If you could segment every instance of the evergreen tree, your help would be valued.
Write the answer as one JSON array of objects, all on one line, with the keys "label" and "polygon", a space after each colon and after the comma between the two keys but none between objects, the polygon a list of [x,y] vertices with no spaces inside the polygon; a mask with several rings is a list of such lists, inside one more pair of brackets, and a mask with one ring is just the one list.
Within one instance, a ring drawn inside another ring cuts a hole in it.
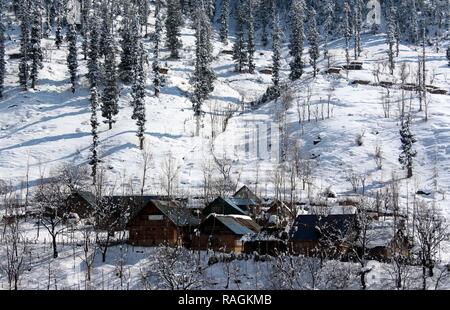
[{"label": "evergreen tree", "polygon": [[354,0],[353,8],[354,20],[353,18],[354,30],[354,56],[356,60],[360,57],[362,50],[361,42],[362,20],[362,5],[361,0]]},{"label": "evergreen tree", "polygon": [[272,46],[273,54],[272,58],[273,66],[272,79],[274,96],[278,96],[280,93],[280,79],[281,57],[281,45],[282,33],[280,25],[279,16],[277,12],[274,19],[272,37]]},{"label": "evergreen tree", "polygon": [[67,59],[68,68],[70,73],[71,84],[72,86],[71,87],[72,93],[75,93],[76,88],[77,72],[78,67],[77,52],[77,34],[76,30],[75,25],[70,25],[68,30],[67,37],[69,51]]},{"label": "evergreen tree", "polygon": [[146,78],[144,70],[145,53],[144,48],[142,42],[140,42],[138,52],[138,60],[135,69],[135,76],[133,85],[132,90],[132,96],[133,100],[132,102],[133,112],[132,119],[136,120],[136,124],[138,128],[136,136],[139,138],[139,143],[141,151],[144,147],[144,139],[146,118],[145,109],[145,86]]},{"label": "evergreen tree", "polygon": [[121,79],[124,83],[128,84],[132,82],[138,55],[137,54],[137,38],[139,31],[139,24],[137,18],[138,16],[137,11],[133,5],[130,9],[127,3],[126,8],[124,13],[123,26],[121,32],[121,60],[119,66],[119,70]]},{"label": "evergreen tree", "polygon": [[345,49],[346,63],[348,67],[350,64],[350,50],[349,52],[350,46],[350,41],[352,33],[352,31],[350,19],[350,14],[351,10],[349,2],[349,0],[345,0],[344,4],[343,13],[344,11],[343,25],[343,29],[345,41]]},{"label": "evergreen tree", "polygon": [[21,85],[26,91],[28,87],[29,73],[30,69],[29,65],[30,55],[30,16],[29,12],[30,6],[30,2],[27,0],[25,0],[20,3],[20,11],[19,15],[20,23],[21,34],[20,51],[21,56],[19,66],[19,81]]},{"label": "evergreen tree", "polygon": [[226,45],[228,44],[228,40],[229,22],[229,1],[231,0],[222,0],[221,8],[220,23],[220,41]]},{"label": "evergreen tree", "polygon": [[391,4],[388,11],[387,22],[387,35],[388,53],[388,57],[390,73],[392,75],[394,74],[395,66],[395,60],[394,62],[395,53],[394,49],[396,40],[396,34],[395,36],[396,28],[395,14],[396,14],[395,8],[393,4]]},{"label": "evergreen tree", "polygon": [[111,32],[108,32],[107,37],[105,41],[108,47],[106,51],[104,68],[105,66],[105,85],[102,96],[102,107],[101,105],[102,116],[105,118],[104,123],[108,124],[110,130],[112,129],[112,125],[117,121],[113,118],[118,114],[118,105],[119,93],[117,83],[117,72],[116,66],[115,41],[113,36]]},{"label": "evergreen tree", "polygon": [[310,19],[309,30],[308,39],[310,47],[309,48],[310,62],[313,68],[313,76],[316,77],[317,73],[317,62],[319,58],[320,54],[319,47],[319,33],[317,27],[316,16],[316,12],[314,8],[310,8],[310,12],[309,21]]},{"label": "evergreen tree", "polygon": [[236,40],[233,47],[233,59],[235,62],[235,70],[240,73],[248,63],[248,57],[246,44],[244,38],[244,27],[243,8],[241,2],[236,9]]},{"label": "evergreen tree", "polygon": [[30,44],[31,68],[30,74],[31,84],[31,88],[35,89],[39,71],[43,66],[43,55],[41,47],[42,29],[42,18],[40,9],[41,3],[37,0],[33,4],[33,18],[31,32]]},{"label": "evergreen tree", "polygon": [[196,56],[195,69],[193,79],[194,91],[192,99],[194,114],[198,120],[201,115],[203,102],[207,99],[209,95],[214,89],[213,85],[216,77],[211,67],[213,47],[211,42],[212,32],[210,21],[207,17],[204,7],[199,6],[196,11],[195,21],[196,35]]},{"label": "evergreen tree", "polygon": [[161,79],[159,59],[160,57],[160,46],[162,31],[162,26],[160,0],[157,0],[156,9],[156,13],[155,11],[156,17],[155,25],[154,44],[153,54],[154,56],[152,66],[153,73],[153,77],[154,93],[156,97],[160,97],[159,96],[161,85]]},{"label": "evergreen tree", "polygon": [[292,61],[290,62],[290,66],[291,72],[289,77],[292,81],[299,79],[303,74],[304,64],[302,59],[303,55],[304,45],[304,38],[305,36],[304,31],[305,9],[305,5],[304,0],[293,0],[291,8],[291,31],[290,54],[292,57]]},{"label": "evergreen tree", "polygon": [[180,29],[183,23],[182,17],[181,10],[180,0],[167,0],[167,6],[166,29],[167,45],[170,51],[171,58],[179,58],[179,49],[182,48],[182,43],[180,39]]},{"label": "evergreen tree", "polygon": [[5,33],[6,31],[4,23],[4,5],[2,0],[0,0],[0,99],[4,98],[3,97],[4,81],[6,73],[5,52]]},{"label": "evergreen tree", "polygon": [[97,130],[99,123],[97,118],[98,98],[97,87],[93,86],[95,87],[91,87],[90,105],[91,107],[91,118],[90,120],[91,126],[92,144],[90,148],[91,154],[89,158],[89,164],[91,167],[91,175],[93,180],[93,184],[96,185],[97,173],[97,168],[100,161],[98,157],[98,151],[99,139]]},{"label": "evergreen tree", "polygon": [[407,178],[411,178],[413,175],[413,159],[418,153],[413,149],[413,145],[416,141],[415,137],[411,132],[411,115],[408,113],[403,121],[401,131],[400,129],[401,143],[402,143],[401,148],[402,151],[399,157],[399,161],[403,168],[407,170]]},{"label": "evergreen tree", "polygon": [[55,40],[55,44],[58,50],[61,46],[63,42],[62,25],[62,7],[61,9],[62,4],[60,2],[56,2],[55,4],[56,8],[55,7],[56,13],[56,25]]},{"label": "evergreen tree", "polygon": [[333,0],[325,0],[324,9],[323,8],[325,16],[323,30],[324,28],[324,57],[327,57],[329,52],[328,48],[329,36],[332,35],[334,23],[335,4]]},{"label": "evergreen tree", "polygon": [[[99,49],[99,27],[97,19],[94,15],[90,17],[89,28],[89,35],[88,58],[87,64],[88,68],[88,76],[91,88],[97,88],[98,84],[99,74],[99,66],[98,62],[99,54],[98,47]],[[97,97],[98,95],[97,89],[96,91]]]},{"label": "evergreen tree", "polygon": [[247,32],[248,36],[247,45],[248,59],[248,63],[249,73],[254,73],[256,66],[254,60],[254,55],[256,51],[255,42],[255,37],[254,16],[254,0],[247,0],[248,2],[248,8],[247,12],[248,14],[247,27],[248,31]]},{"label": "evergreen tree", "polygon": [[268,37],[269,35],[268,30],[269,24],[272,18],[272,14],[274,14],[274,9],[273,11],[274,4],[274,0],[261,0],[260,2],[259,11],[261,27],[261,38],[262,44],[263,46],[267,46],[268,42]]},{"label": "evergreen tree", "polygon": [[111,4],[109,1],[102,1],[101,4],[101,8],[99,9],[102,22],[101,27],[100,34],[99,49],[99,56],[106,56],[108,54],[109,42],[107,42],[109,36],[110,37],[113,30],[111,26],[113,22],[113,12]]},{"label": "evergreen tree", "polygon": [[409,9],[407,14],[405,15],[409,16],[409,21],[405,24],[409,25],[409,37],[410,41],[414,44],[418,42],[418,35],[419,31],[418,30],[419,27],[418,22],[417,9],[416,4],[416,0],[409,0],[411,3],[407,6]]}]

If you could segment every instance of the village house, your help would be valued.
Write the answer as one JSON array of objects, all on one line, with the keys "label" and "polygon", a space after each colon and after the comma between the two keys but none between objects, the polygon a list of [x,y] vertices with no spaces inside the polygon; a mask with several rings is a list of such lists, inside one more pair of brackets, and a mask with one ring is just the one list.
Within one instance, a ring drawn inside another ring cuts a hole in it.
[{"label": "village house", "polygon": [[244,237],[242,239],[244,242],[244,252],[247,254],[252,254],[257,253],[260,255],[264,255],[277,256],[281,254],[287,252],[287,238],[279,237],[283,234],[279,231],[264,230],[259,233],[252,234]]},{"label": "village house", "polygon": [[134,210],[127,225],[129,232],[129,243],[138,246],[155,246],[165,244],[172,246],[182,246],[189,247],[192,240],[192,235],[195,229],[199,224],[199,219],[195,217],[185,208],[179,202],[172,200],[162,200],[150,199]]},{"label": "village house", "polygon": [[192,248],[201,250],[205,250],[209,249],[217,251],[240,253],[243,252],[243,242],[242,237],[246,235],[257,233],[260,231],[260,226],[249,217],[244,215],[228,214],[229,215],[210,213],[200,225],[196,235],[192,243]]},{"label": "village house", "polygon": [[297,255],[299,254],[309,256],[313,256],[318,255],[319,251],[327,251],[327,256],[344,256],[348,254],[349,250],[349,244],[357,237],[356,220],[356,215],[352,214],[330,215],[315,215],[310,214],[306,215],[299,215],[291,228],[289,234],[289,248],[290,252]]},{"label": "village house", "polygon": [[205,218],[214,213],[214,214],[233,215],[247,215],[247,212],[243,210],[234,203],[230,198],[226,198],[218,197],[213,201],[206,207],[203,210],[203,217]]}]

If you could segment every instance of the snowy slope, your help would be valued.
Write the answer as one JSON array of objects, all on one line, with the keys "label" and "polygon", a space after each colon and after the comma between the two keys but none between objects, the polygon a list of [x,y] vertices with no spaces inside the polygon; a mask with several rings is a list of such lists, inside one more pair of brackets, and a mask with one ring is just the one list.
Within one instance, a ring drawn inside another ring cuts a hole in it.
[{"label": "snowy slope", "polygon": [[[191,90],[189,81],[193,68],[195,40],[192,29],[185,27],[182,32],[183,48],[181,60],[176,61],[166,60],[167,51],[163,51],[163,64],[170,69],[167,83],[159,99],[152,97],[151,78],[148,78],[147,117],[146,138],[153,156],[152,170],[147,181],[147,192],[161,192],[159,181],[160,167],[170,154],[180,167],[180,185],[186,191],[194,192],[201,184],[202,165],[210,155],[210,147],[213,142],[216,149],[226,149],[226,156],[234,159],[234,176],[240,175],[240,183],[254,184],[258,168],[260,189],[270,195],[272,171],[277,162],[247,158],[243,147],[244,135],[243,127],[249,124],[274,122],[280,102],[272,102],[253,109],[240,103],[256,100],[272,82],[269,74],[236,74],[231,56],[219,52],[232,46],[214,42],[216,58],[213,65],[218,77],[214,91],[204,107],[206,114],[203,120],[200,137],[195,137],[195,122],[187,93]],[[400,141],[397,103],[392,104],[391,119],[384,118],[380,99],[385,89],[378,86],[350,85],[353,80],[373,80],[372,68],[387,58],[384,35],[363,35],[363,54],[360,60],[364,62],[364,71],[350,71],[347,79],[345,73],[338,77],[321,74],[313,80],[308,67],[304,80],[288,85],[293,98],[287,118],[289,136],[300,143],[302,156],[309,158],[313,155],[318,156],[314,179],[318,190],[330,186],[339,193],[350,191],[350,184],[344,180],[348,169],[367,174],[369,189],[375,189],[390,180],[393,171],[402,176],[398,160]],[[76,94],[71,94],[66,63],[66,48],[57,51],[51,39],[43,41],[46,48],[44,67],[40,74],[37,90],[24,92],[18,88],[17,60],[8,60],[8,69],[6,98],[0,104],[0,176],[17,184],[24,179],[29,161],[30,184],[34,186],[42,173],[46,174],[62,163],[85,164],[89,155],[90,135],[88,92],[85,78],[81,77]],[[413,131],[418,139],[414,179],[408,181],[410,188],[430,189],[434,166],[439,173],[438,182],[442,191],[450,190],[450,108],[448,95],[430,95],[430,121],[423,122],[423,113],[414,113]],[[100,132],[101,154],[113,180],[141,177],[141,156],[135,135],[135,125],[131,115],[129,88],[124,86],[121,91],[120,110],[116,124],[110,132],[103,123]],[[297,103],[305,100],[308,86],[312,91],[312,107],[320,110],[332,87],[332,118],[306,123],[302,135],[298,121]],[[447,90],[449,69],[444,54],[428,49],[428,72],[435,77],[433,84]],[[226,131],[222,135],[215,124],[217,139],[211,137],[211,113],[223,113],[227,110],[235,111],[234,117],[230,120]],[[418,51],[402,44],[397,69],[402,61],[409,63],[414,72]],[[256,55],[257,71],[271,65],[271,51],[259,47]],[[344,60],[342,39],[331,43],[332,64],[343,64]],[[374,151],[377,144],[382,147],[384,156],[383,170],[376,170]],[[355,138],[358,133],[364,133],[364,146],[356,146]],[[7,54],[17,52],[17,43],[8,42]],[[413,110],[417,111],[418,101],[416,93],[411,93]],[[81,71],[80,76],[86,73],[85,62],[80,54]],[[287,79],[288,65],[284,59],[282,76]],[[392,101],[398,100],[401,93],[391,90]],[[242,141],[240,147],[235,148],[229,141]],[[17,42],[18,32],[16,28],[11,37]],[[319,135],[323,140],[315,146],[313,142]],[[327,65],[323,59],[320,64],[322,71]],[[283,54],[288,59],[287,42]],[[410,93],[406,91],[406,97],[409,102]],[[381,80],[390,80],[386,74]]]}]

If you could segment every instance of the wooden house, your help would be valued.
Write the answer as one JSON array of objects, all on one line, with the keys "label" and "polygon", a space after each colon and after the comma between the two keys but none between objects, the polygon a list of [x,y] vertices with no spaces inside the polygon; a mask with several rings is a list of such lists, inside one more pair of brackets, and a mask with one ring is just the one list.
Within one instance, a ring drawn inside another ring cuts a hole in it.
[{"label": "wooden house", "polygon": [[91,192],[83,191],[75,191],[69,195],[66,200],[66,209],[62,211],[65,213],[75,213],[81,218],[85,218],[93,212],[97,204],[97,198]]},{"label": "wooden house", "polygon": [[242,238],[244,242],[244,253],[249,254],[257,253],[260,255],[264,255],[277,256],[282,253],[286,253],[288,248],[286,240],[280,238],[281,232],[277,231],[264,230],[259,233],[253,234]]},{"label": "wooden house", "polygon": [[217,251],[240,253],[244,251],[242,236],[257,233],[260,231],[260,226],[248,216],[236,215],[223,215],[212,213],[200,224],[196,235],[192,243],[192,247],[196,249],[206,250],[209,249]]},{"label": "wooden house", "polygon": [[245,185],[244,185],[237,191],[236,192],[232,197],[235,198],[245,199],[249,199],[253,200],[258,203],[261,203],[261,199],[252,191]]},{"label": "wooden house", "polygon": [[198,225],[200,220],[191,215],[188,209],[182,207],[180,203],[172,200],[153,200],[153,199],[134,210],[127,225],[129,232],[129,241],[132,245],[141,246],[154,246],[162,244],[167,244],[173,246],[177,245],[190,246],[193,231]]},{"label": "wooden house", "polygon": [[226,215],[247,215],[247,212],[246,212],[237,206],[231,199],[227,198],[218,197],[213,201],[206,207],[202,210],[203,216],[204,218],[208,217],[211,213]]},{"label": "wooden house", "polygon": [[346,255],[349,251],[349,246],[350,242],[354,241],[357,235],[356,220],[356,215],[352,214],[347,214],[343,215],[299,215],[296,219],[289,233],[289,250],[296,255],[300,254],[308,256],[312,256],[317,255],[319,251],[328,251],[328,256]]}]

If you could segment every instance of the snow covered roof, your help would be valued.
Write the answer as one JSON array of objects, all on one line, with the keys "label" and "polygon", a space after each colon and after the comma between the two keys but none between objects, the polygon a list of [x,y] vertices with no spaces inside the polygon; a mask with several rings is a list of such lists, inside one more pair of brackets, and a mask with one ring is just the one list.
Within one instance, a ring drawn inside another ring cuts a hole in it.
[{"label": "snow covered roof", "polygon": [[231,231],[237,235],[241,235],[252,234],[260,231],[260,226],[255,222],[249,216],[235,215],[223,215],[212,213],[207,217],[205,221],[212,217],[219,221]]}]

